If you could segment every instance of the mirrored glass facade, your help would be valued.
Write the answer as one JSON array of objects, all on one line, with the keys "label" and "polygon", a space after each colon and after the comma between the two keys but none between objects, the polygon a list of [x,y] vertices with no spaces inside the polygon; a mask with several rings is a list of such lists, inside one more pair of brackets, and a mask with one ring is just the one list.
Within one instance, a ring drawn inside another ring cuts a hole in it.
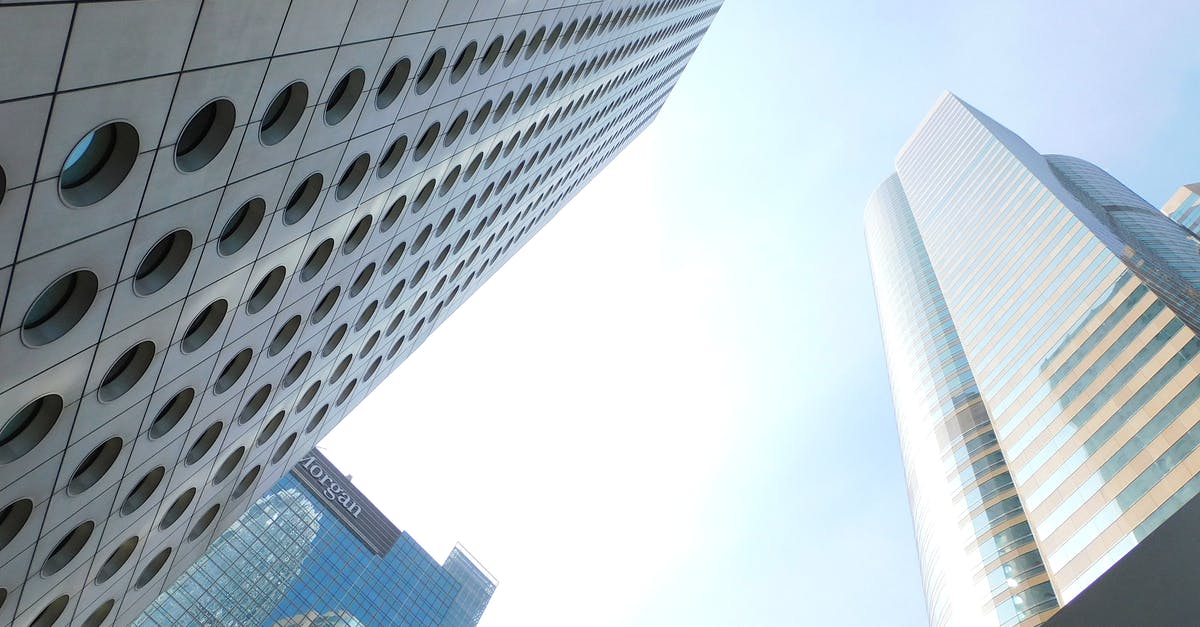
[{"label": "mirrored glass facade", "polygon": [[[1040,154],[1015,134],[948,93],[942,98],[896,158],[896,171],[871,198],[867,210],[867,238],[932,624],[1035,625],[1078,594],[1200,489],[1200,351],[1197,280],[1200,242],[1186,224],[1175,222],[1096,166],[1078,158]],[[1196,209],[1181,193],[1176,214]]]},{"label": "mirrored glass facade", "polygon": [[275,627],[438,626],[453,627],[477,625],[497,583],[462,547],[456,547],[444,564],[439,564],[407,534],[394,527],[317,452],[303,460],[262,498],[133,623],[138,626],[219,625],[265,625]]}]

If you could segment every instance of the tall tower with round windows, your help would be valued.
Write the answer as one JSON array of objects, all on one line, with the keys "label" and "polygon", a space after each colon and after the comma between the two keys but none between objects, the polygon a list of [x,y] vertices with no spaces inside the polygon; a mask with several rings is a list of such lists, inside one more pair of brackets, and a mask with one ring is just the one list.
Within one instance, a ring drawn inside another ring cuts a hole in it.
[{"label": "tall tower with round windows", "polygon": [[341,0],[134,0],[71,2],[33,0],[1,7],[0,156],[0,625],[125,624],[183,572],[225,528],[346,415],[655,118],[719,8],[720,0],[637,0],[500,2]]}]

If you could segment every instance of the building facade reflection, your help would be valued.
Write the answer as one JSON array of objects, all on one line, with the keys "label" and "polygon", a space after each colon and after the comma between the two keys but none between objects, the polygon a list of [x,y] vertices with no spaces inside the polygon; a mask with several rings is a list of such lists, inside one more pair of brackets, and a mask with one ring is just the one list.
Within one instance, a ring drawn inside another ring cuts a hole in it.
[{"label": "building facade reflection", "polygon": [[496,581],[461,547],[454,548],[444,565],[437,562],[406,533],[398,529],[321,454],[314,450],[236,523],[175,584],[149,606],[135,625],[273,625],[281,627],[337,626],[341,627],[403,625],[438,627],[474,626],[478,623],[496,587]]},{"label": "building facade reflection", "polygon": [[[1096,165],[1074,157],[1040,154],[1018,136],[949,93],[942,98],[896,158],[896,170],[869,200],[866,214],[867,238],[930,615],[932,624],[1036,625],[1074,597],[1200,490],[1200,271],[1200,243],[1187,220],[1173,221]],[[1182,191],[1172,213],[1190,216],[1195,204]]]}]

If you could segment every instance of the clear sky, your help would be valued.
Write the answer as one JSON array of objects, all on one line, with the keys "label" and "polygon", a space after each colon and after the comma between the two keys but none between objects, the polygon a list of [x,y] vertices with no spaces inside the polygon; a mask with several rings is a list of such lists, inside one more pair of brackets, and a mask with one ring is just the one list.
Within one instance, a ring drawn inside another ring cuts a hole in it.
[{"label": "clear sky", "polygon": [[325,451],[395,521],[440,559],[460,540],[501,580],[483,623],[483,627],[814,625],[923,625],[926,618],[860,222],[866,197],[891,170],[892,157],[947,88],[1046,152],[1076,154],[1104,167],[1154,204],[1162,204],[1180,184],[1200,181],[1200,55],[1196,48],[1200,3],[1108,0],[955,2],[728,0],[656,122],[457,312],[322,444]]}]

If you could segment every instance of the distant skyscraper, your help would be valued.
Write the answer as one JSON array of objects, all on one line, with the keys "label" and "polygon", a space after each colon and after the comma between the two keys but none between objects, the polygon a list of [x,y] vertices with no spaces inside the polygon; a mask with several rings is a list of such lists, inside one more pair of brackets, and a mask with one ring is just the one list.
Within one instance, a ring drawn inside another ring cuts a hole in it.
[{"label": "distant skyscraper", "polygon": [[208,551],[132,623],[137,627],[256,625],[279,627],[353,627],[359,625],[395,625],[439,627],[469,627],[477,624],[497,584],[463,549],[456,547],[440,566],[407,534],[400,531],[322,455],[314,450],[215,541]]},{"label": "distant skyscraper", "polygon": [[[950,94],[943,97],[896,158],[896,170],[871,197],[866,210],[866,232],[930,619],[933,625],[1037,625],[1068,602],[1200,490],[1200,241],[1190,229],[1168,218],[1095,165],[1073,157],[1040,154],[1013,133]],[[1180,192],[1174,212],[1195,227],[1195,196]]]},{"label": "distant skyscraper", "polygon": [[656,117],[719,8],[721,0],[122,0],[103,2],[0,2],[0,415],[0,625],[100,624],[139,612],[439,326]]}]

